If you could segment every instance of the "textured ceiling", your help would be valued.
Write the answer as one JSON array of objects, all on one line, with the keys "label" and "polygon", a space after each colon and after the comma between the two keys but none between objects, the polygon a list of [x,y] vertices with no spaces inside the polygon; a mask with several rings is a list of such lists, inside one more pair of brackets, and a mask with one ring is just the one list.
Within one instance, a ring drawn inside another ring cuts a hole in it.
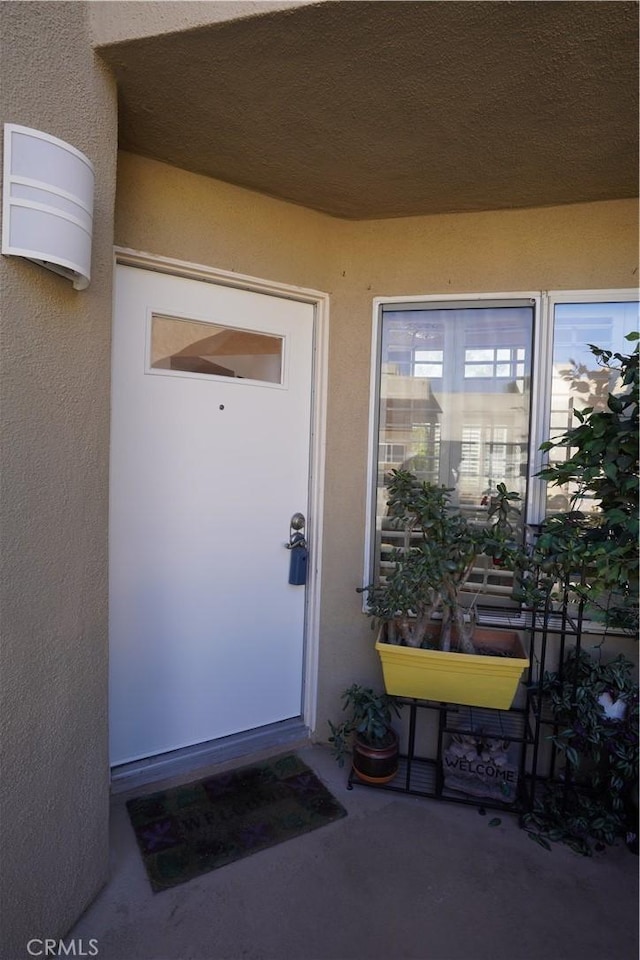
[{"label": "textured ceiling", "polygon": [[324,2],[167,35],[138,39],[99,48],[116,75],[120,94],[120,145],[125,149],[341,217],[362,219],[557,204],[628,197],[638,195],[637,4],[625,2]]}]

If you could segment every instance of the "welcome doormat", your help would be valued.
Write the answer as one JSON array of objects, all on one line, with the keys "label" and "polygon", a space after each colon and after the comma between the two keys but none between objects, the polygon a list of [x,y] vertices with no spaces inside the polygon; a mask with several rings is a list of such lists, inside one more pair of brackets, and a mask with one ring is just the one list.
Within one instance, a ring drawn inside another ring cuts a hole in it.
[{"label": "welcome doormat", "polygon": [[128,801],[127,807],[153,891],[158,892],[261,850],[315,829],[345,816],[346,811],[314,774],[296,755],[292,754],[255,765],[209,777],[203,780]]}]

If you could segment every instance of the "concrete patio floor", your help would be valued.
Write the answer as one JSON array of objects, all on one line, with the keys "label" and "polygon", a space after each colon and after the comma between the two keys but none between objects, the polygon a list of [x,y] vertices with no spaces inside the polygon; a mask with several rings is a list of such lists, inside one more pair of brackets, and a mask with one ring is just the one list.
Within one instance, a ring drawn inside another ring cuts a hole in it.
[{"label": "concrete patio floor", "polygon": [[[421,799],[360,787],[346,791],[346,771],[338,768],[326,747],[306,745],[297,751],[348,810],[347,818],[158,894],[152,894],[125,808],[126,794],[113,798],[111,880],[68,937],[98,940],[99,960],[410,960],[636,960],[638,953],[638,860],[622,845],[586,859],[557,844],[550,853],[528,839],[514,815],[501,814],[501,826],[489,828],[490,815],[480,816],[476,808]],[[196,779],[221,769],[198,771]]]}]

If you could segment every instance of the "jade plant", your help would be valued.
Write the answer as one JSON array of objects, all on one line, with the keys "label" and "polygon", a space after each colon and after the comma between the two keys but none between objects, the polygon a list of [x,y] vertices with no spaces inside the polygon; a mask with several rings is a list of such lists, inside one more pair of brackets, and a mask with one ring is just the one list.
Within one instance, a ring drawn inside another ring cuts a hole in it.
[{"label": "jade plant", "polygon": [[515,548],[515,518],[519,511],[515,505],[518,495],[500,484],[495,496],[488,500],[489,527],[475,526],[451,505],[451,489],[421,481],[410,471],[397,469],[390,472],[388,486],[388,509],[392,524],[403,531],[403,544],[391,553],[393,568],[381,582],[361,589],[368,594],[367,612],[377,621],[387,624],[387,641],[417,648],[434,642],[433,614],[442,614],[438,646],[444,651],[455,649],[464,653],[476,653],[473,638],[475,615],[474,607],[463,602],[462,593],[478,555],[485,552],[496,558],[511,557]]}]

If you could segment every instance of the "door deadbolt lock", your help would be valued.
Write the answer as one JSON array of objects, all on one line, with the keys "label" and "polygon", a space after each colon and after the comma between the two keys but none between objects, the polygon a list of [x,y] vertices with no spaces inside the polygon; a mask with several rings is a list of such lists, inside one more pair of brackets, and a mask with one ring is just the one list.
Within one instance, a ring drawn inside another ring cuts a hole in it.
[{"label": "door deadbolt lock", "polygon": [[307,579],[308,549],[304,531],[306,523],[304,515],[298,512],[293,515],[290,522],[289,542],[285,545],[290,551],[290,565],[288,582],[292,585],[305,585]]},{"label": "door deadbolt lock", "polygon": [[304,529],[306,523],[304,515],[299,512],[295,512],[291,518],[290,525],[291,529],[295,531],[299,531]]}]

